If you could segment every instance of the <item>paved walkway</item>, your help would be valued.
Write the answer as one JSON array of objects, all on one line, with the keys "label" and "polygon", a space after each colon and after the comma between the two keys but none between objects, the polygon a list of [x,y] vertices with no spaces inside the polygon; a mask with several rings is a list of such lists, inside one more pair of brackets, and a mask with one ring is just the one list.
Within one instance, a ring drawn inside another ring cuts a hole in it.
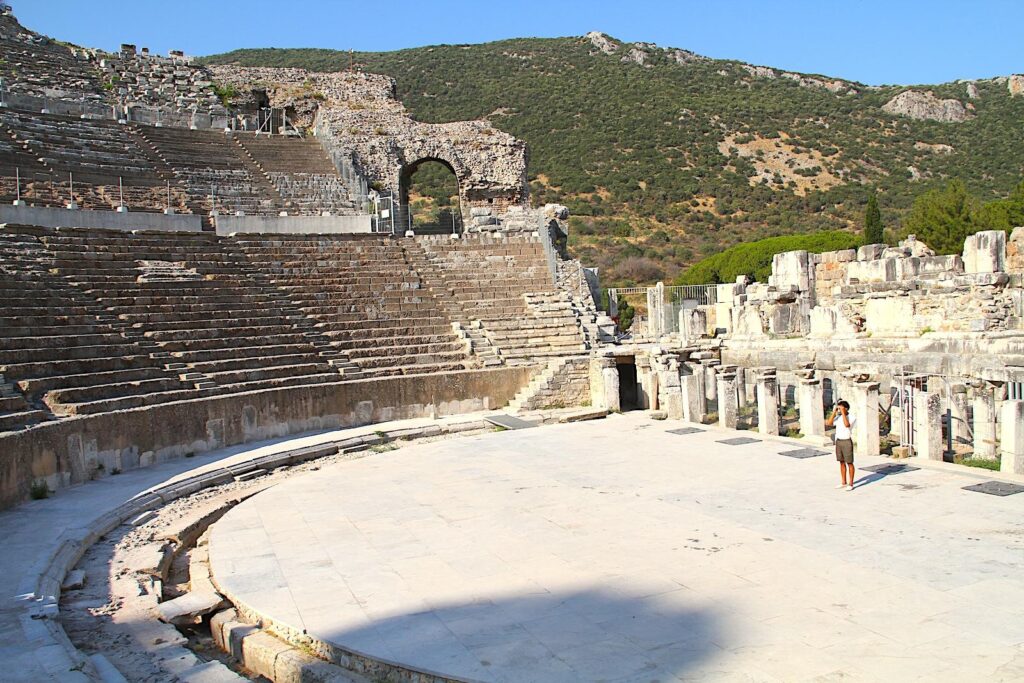
[{"label": "paved walkway", "polygon": [[[211,540],[212,569],[221,586],[256,610],[323,639],[363,653],[439,673],[482,681],[667,681],[686,680],[949,681],[1024,680],[1024,494],[1000,498],[962,489],[978,480],[930,467],[888,476],[861,471],[855,491],[836,490],[837,466],[831,456],[800,459],[779,455],[795,445],[776,440],[734,445],[720,443],[724,438],[755,435],[710,429],[687,435],[667,433],[682,425],[631,413],[597,422],[497,433],[435,443],[411,444],[391,453],[328,467],[269,489],[237,507],[214,527]],[[892,462],[872,457],[859,466]]]},{"label": "paved walkway", "polygon": [[384,430],[479,420],[485,412],[436,420],[420,419],[378,424],[346,430],[333,430],[298,438],[286,438],[234,447],[103,478],[86,484],[61,491],[49,499],[29,502],[0,514],[0,670],[0,680],[5,683],[80,680],[80,676],[54,665],[59,661],[58,654],[40,639],[40,624],[26,617],[25,601],[33,591],[41,569],[57,549],[62,537],[78,539],[86,536],[89,525],[105,513],[147,490],[178,478],[261,456]]}]

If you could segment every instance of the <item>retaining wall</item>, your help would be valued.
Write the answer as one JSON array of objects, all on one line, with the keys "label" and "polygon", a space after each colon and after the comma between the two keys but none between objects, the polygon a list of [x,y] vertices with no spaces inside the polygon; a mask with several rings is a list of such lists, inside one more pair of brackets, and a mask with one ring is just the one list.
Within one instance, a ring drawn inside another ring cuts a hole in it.
[{"label": "retaining wall", "polygon": [[113,229],[126,231],[137,230],[150,230],[196,232],[202,231],[202,220],[199,215],[189,214],[170,214],[143,212],[124,212],[93,210],[75,210],[51,207],[17,206],[3,203],[0,207],[0,223],[31,225],[51,228],[70,227]]},{"label": "retaining wall", "polygon": [[285,234],[338,234],[371,233],[371,215],[363,215],[325,216],[281,216],[221,215],[216,218],[216,233],[221,236],[238,233]]},{"label": "retaining wall", "polygon": [[0,510],[27,499],[33,482],[45,482],[52,491],[102,476],[218,448],[309,431],[356,426],[392,420],[459,414],[503,407],[529,381],[536,368],[527,366],[427,375],[378,378],[328,385],[309,385],[206,398],[88,416],[61,419],[0,437]]}]

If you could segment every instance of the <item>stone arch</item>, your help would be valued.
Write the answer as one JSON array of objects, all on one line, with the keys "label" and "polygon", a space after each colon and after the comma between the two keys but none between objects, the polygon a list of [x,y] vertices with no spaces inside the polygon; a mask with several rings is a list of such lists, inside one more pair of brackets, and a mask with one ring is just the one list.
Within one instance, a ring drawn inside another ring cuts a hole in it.
[{"label": "stone arch", "polygon": [[460,177],[453,164],[442,158],[435,156],[423,156],[410,163],[403,164],[399,172],[398,193],[399,198],[402,205],[408,205],[410,182],[412,177],[422,164],[432,162],[439,163],[447,168],[456,179],[460,206],[464,198],[463,195],[464,179]]}]

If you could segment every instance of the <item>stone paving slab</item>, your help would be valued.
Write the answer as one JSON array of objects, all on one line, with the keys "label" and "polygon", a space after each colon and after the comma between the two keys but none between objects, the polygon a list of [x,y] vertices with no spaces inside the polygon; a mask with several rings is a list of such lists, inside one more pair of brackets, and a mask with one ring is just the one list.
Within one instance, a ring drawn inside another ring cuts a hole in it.
[{"label": "stone paving slab", "polygon": [[666,433],[678,435],[687,435],[699,433],[706,431],[706,430],[700,428],[694,427],[684,427],[682,428],[666,430]]},{"label": "stone paving slab", "polygon": [[901,463],[899,464],[882,464],[859,468],[864,471],[872,472],[883,475],[897,474],[911,472],[920,470],[921,468]]},{"label": "stone paving slab", "polygon": [[[172,482],[185,482],[205,473],[305,447],[314,449],[323,444],[350,437],[371,435],[377,432],[448,425],[454,428],[463,423],[480,423],[483,412],[436,419],[427,418],[371,425],[352,429],[330,430],[304,436],[288,437],[233,447],[133,470],[60,491],[50,498],[28,502],[0,513],[0,663],[4,664],[0,678],[3,683],[36,683],[50,681],[89,681],[88,677],[69,660],[65,648],[55,641],[49,620],[28,618],[28,611],[32,596],[51,558],[60,553],[73,552],[92,536],[114,509],[131,500],[142,500],[153,488]],[[160,499],[154,496],[153,506],[160,505]]]},{"label": "stone paving slab", "polygon": [[973,491],[998,496],[1005,496],[1014,495],[1018,493],[1024,492],[1024,486],[1005,482],[993,481],[980,483],[963,487],[964,490]]},{"label": "stone paving slab", "polygon": [[[682,440],[651,427],[643,414],[624,414],[600,422],[489,434],[430,444],[413,444],[380,457],[338,464],[268,489],[230,511],[211,531],[210,566],[220,587],[264,616],[360,653],[424,670],[476,681],[742,681],[1018,680],[1024,672],[1024,496],[976,496],[962,489],[964,476],[925,467],[895,478],[861,473],[853,491],[835,490],[838,472],[830,459],[775,458],[795,444],[771,438],[739,450],[717,442],[731,432],[711,428]],[[884,458],[858,458],[858,467],[886,464]]]},{"label": "stone paving slab", "polygon": [[739,437],[735,437],[718,440],[717,443],[731,446],[752,444],[761,442],[762,440],[750,437],[741,436]]},{"label": "stone paving slab", "polygon": [[824,456],[829,454],[827,451],[810,448],[802,448],[798,449],[781,451],[779,454],[787,457],[802,459]]}]

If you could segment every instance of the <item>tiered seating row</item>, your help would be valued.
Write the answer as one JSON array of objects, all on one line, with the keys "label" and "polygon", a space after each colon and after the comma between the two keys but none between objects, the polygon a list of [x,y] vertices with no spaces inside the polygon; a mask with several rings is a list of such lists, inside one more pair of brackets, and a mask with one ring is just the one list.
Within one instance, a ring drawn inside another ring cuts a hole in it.
[{"label": "tiered seating row", "polygon": [[72,200],[82,209],[112,210],[123,204],[133,211],[162,211],[169,206],[179,212],[206,214],[212,212],[276,215],[282,211],[309,215],[354,213],[355,204],[326,154],[314,139],[259,137],[244,133],[226,135],[222,132],[119,124],[109,120],[85,120],[71,117],[1,109],[0,114],[0,202],[15,199],[15,176],[21,176],[21,199],[38,206],[64,206]]},{"label": "tiered seating row", "polygon": [[[145,341],[168,366],[177,371],[189,390],[217,393],[267,388],[284,384],[339,382],[341,377],[307,335],[299,316],[276,288],[229,249],[214,234],[188,234],[81,235],[63,231],[55,235],[45,235],[40,238],[53,255],[55,271],[102,304],[127,336]],[[65,402],[91,402],[95,398],[87,392],[64,393],[59,398]],[[172,388],[154,385],[154,390]]]},{"label": "tiered seating row", "polygon": [[55,261],[39,240],[37,229],[22,229],[9,226],[0,235],[0,256],[4,265],[0,271],[0,372],[11,389],[17,388],[21,402],[20,410],[9,400],[3,402],[6,410],[0,412],[0,429],[8,429],[76,411],[69,404],[81,396],[100,402],[115,398],[132,397],[183,387],[177,376],[168,372],[153,359],[144,345],[125,336],[98,302],[52,271]]},{"label": "tiered seating row", "polygon": [[533,363],[539,358],[579,353],[587,348],[569,300],[554,288],[542,244],[535,237],[497,238],[482,236],[474,239],[454,240],[431,238],[421,239],[419,243],[445,291],[455,299],[465,321],[479,321],[487,337],[506,363]]},{"label": "tiered seating row", "polygon": [[451,321],[405,259],[403,250],[396,240],[382,237],[361,237],[294,236],[257,239],[236,239],[237,246],[260,272],[266,273],[303,313],[316,321],[315,329],[334,342],[336,347],[361,369],[363,377],[433,372],[462,369],[472,365],[464,343],[453,333]]},{"label": "tiered seating row", "polygon": [[272,181],[291,214],[314,215],[326,212],[336,215],[355,212],[355,205],[347,188],[330,159],[316,140],[305,138],[294,139],[238,132],[235,137],[257,165]]},{"label": "tiered seating row", "polygon": [[437,244],[428,258],[416,241],[379,236],[250,236],[224,239],[209,233],[157,233],[2,226],[0,238],[0,431],[63,415],[98,413],[219,394],[287,386],[341,382],[352,378],[446,372],[479,366],[489,360],[469,353],[471,342],[453,331],[453,310],[484,321],[487,335],[508,363],[533,362],[544,356],[579,353],[581,342],[569,304],[552,291],[540,246],[529,243],[492,244],[485,238],[468,238],[456,244]]}]

